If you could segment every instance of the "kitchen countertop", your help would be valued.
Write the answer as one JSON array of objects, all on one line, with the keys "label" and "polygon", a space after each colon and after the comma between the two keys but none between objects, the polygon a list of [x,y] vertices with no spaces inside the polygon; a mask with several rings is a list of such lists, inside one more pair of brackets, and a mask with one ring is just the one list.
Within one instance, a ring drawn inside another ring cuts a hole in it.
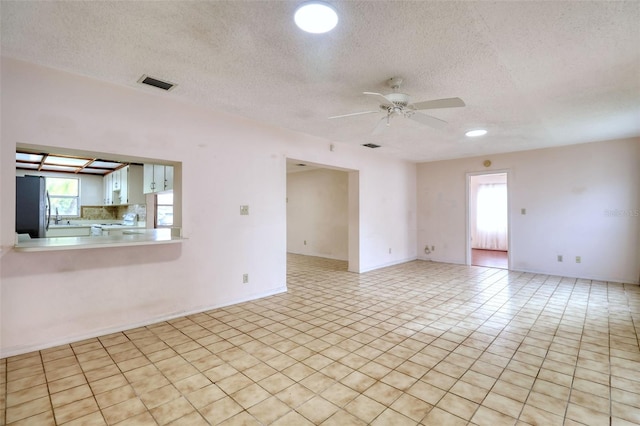
[{"label": "kitchen countertop", "polygon": [[131,229],[138,230],[146,230],[145,226],[132,225],[110,224],[100,224],[100,227],[104,230],[133,230]]},{"label": "kitchen countertop", "polygon": [[76,228],[89,228],[92,226],[89,224],[61,224],[55,224],[51,223],[50,225],[49,223],[49,228],[57,229]]},{"label": "kitchen countertop", "polygon": [[88,220],[70,221],[69,225],[66,220],[61,220],[59,224],[51,222],[48,227],[55,229],[78,228],[89,228],[95,225],[100,225],[104,228],[108,227],[114,229],[119,228],[121,229],[125,227],[132,228],[147,228],[144,221],[139,221],[134,225],[122,225],[122,221],[118,221],[92,220]]},{"label": "kitchen countertop", "polygon": [[180,228],[167,228],[163,229],[155,229],[125,230],[123,235],[111,236],[56,237],[33,239],[17,242],[14,247],[14,250],[21,252],[68,250],[96,248],[119,247],[139,245],[167,244],[172,243],[179,243],[183,241]]}]

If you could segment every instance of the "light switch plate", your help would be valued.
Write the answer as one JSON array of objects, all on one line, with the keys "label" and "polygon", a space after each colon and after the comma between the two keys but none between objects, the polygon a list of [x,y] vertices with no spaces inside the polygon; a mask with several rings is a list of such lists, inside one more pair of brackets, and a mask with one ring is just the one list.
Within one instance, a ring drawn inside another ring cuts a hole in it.
[{"label": "light switch plate", "polygon": [[240,214],[243,215],[249,215],[249,206],[247,205],[241,205],[240,208]]}]

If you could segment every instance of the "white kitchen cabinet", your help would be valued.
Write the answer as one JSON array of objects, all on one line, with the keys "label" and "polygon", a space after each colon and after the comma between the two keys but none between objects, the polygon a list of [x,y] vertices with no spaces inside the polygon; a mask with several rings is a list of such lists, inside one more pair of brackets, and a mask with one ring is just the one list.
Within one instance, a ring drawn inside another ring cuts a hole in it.
[{"label": "white kitchen cabinet", "polygon": [[112,174],[109,174],[105,175],[103,180],[104,184],[104,204],[107,205],[112,205],[113,203],[113,178]]},{"label": "white kitchen cabinet", "polygon": [[108,174],[104,176],[104,205],[114,205],[121,204],[121,195],[120,191],[121,185],[121,170],[117,170]]},{"label": "white kitchen cabinet", "polygon": [[[122,168],[111,173],[112,179],[112,189],[113,191],[117,191],[121,189],[122,172]],[[117,204],[116,200],[114,200],[114,204]]]},{"label": "white kitchen cabinet", "polygon": [[165,185],[164,190],[172,190],[173,188],[173,173],[174,169],[173,166],[165,166],[164,169],[165,181]]},{"label": "white kitchen cabinet", "polygon": [[129,196],[128,191],[129,187],[128,183],[129,167],[129,166],[123,168],[118,171],[120,175],[120,187],[117,193],[119,194],[119,199],[117,204],[128,204],[128,200]]},{"label": "white kitchen cabinet", "polygon": [[150,164],[143,164],[143,192],[146,194],[154,192],[155,184],[154,165]]},{"label": "white kitchen cabinet", "polygon": [[142,166],[136,165],[130,165],[110,173],[104,176],[104,205],[145,204],[145,199],[143,191],[143,187]]},{"label": "white kitchen cabinet", "polygon": [[160,192],[167,190],[173,189],[173,166],[169,166],[153,164],[144,164],[144,194]]},{"label": "white kitchen cabinet", "polygon": [[143,166],[137,165],[132,164],[127,167],[128,172],[127,173],[127,191],[128,199],[123,203],[130,204],[145,204],[146,202],[145,196],[143,190]]}]

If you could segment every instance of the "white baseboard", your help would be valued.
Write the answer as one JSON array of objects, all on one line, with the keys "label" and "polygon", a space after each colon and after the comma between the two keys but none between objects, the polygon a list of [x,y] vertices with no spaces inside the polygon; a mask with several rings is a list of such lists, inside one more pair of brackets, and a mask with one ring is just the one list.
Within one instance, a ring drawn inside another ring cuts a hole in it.
[{"label": "white baseboard", "polygon": [[212,310],[258,299],[286,292],[288,287],[284,286],[254,294],[241,298],[214,305],[201,306],[188,310],[169,313],[133,323],[123,324],[91,331],[91,332],[66,337],[52,341],[30,345],[23,345],[7,348],[3,348],[0,352],[0,359],[32,352],[55,347],[115,333],[133,329],[181,317],[200,313]]},{"label": "white baseboard", "polygon": [[409,257],[411,258],[407,258],[393,261],[370,267],[365,268],[360,270],[359,273],[363,273],[375,270],[382,268],[396,265],[409,262],[411,261],[418,260],[418,258],[416,257]]},{"label": "white baseboard", "polygon": [[298,255],[323,258],[327,259],[343,261],[348,261],[348,258],[345,258],[332,255],[315,253],[306,253],[291,251],[287,251],[287,253]]},{"label": "white baseboard", "polygon": [[640,284],[640,281],[636,280],[626,280],[619,278],[606,277],[596,276],[576,276],[569,274],[561,274],[553,272],[547,272],[538,270],[528,269],[510,269],[510,271],[536,274],[570,278],[586,280],[605,282],[615,283],[622,284],[632,284],[636,285]]}]

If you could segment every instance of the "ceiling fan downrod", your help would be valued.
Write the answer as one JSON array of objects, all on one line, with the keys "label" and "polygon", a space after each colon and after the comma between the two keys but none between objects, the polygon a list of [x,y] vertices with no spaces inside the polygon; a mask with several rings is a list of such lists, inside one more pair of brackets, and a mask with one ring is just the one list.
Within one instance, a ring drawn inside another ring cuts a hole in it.
[{"label": "ceiling fan downrod", "polygon": [[403,82],[403,79],[399,77],[393,77],[388,80],[388,84],[391,89],[395,92],[399,90],[400,87]]}]

